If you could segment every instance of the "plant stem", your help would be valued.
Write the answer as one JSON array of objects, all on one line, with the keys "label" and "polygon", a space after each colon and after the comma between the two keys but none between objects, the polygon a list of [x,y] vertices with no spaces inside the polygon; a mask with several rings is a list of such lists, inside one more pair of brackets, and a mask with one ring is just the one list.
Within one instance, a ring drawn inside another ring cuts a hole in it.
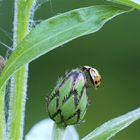
[{"label": "plant stem", "polygon": [[[21,69],[16,72],[12,78],[11,86],[10,101],[10,105],[8,123],[8,136],[10,140],[19,140],[23,138],[24,119],[26,99],[27,84],[28,72],[28,65],[24,66]],[[14,32],[13,37],[14,35],[13,44],[15,50],[17,46],[20,42],[21,42],[28,33],[29,32],[29,28],[32,11],[33,5],[34,7],[34,1],[36,0],[15,0],[15,8],[14,12],[15,16],[14,17]]]},{"label": "plant stem", "polygon": [[6,139],[5,136],[6,138],[5,132],[6,134],[6,130],[5,117],[4,105],[5,93],[5,85],[0,92],[1,93],[0,98],[0,140],[5,140]]},{"label": "plant stem", "polygon": [[54,122],[53,130],[52,134],[53,132],[52,137],[52,139],[55,140],[63,140],[64,135],[66,128],[55,123]]}]

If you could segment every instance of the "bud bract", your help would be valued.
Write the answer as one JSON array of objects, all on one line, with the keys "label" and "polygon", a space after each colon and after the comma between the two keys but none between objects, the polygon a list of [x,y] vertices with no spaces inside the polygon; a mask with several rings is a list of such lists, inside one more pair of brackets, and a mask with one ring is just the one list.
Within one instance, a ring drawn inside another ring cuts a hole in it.
[{"label": "bud bract", "polygon": [[65,125],[65,126],[75,124],[79,124],[82,120],[86,112],[88,104],[87,88],[94,86],[95,88],[99,87],[99,86],[101,82],[101,77],[96,69],[93,68],[88,66],[84,66],[83,68],[79,69],[72,70],[71,72],[67,73],[63,79],[59,80],[55,88],[47,99],[47,107],[48,113],[51,119],[52,119],[57,123]]},{"label": "bud bract", "polygon": [[71,73],[66,74],[65,78],[61,80],[48,98],[47,103],[47,108],[50,118],[51,118],[57,123],[61,123],[65,125],[77,124],[78,123],[82,120],[86,111],[88,103],[87,90],[85,84],[86,86],[86,78],[84,73],[80,69],[76,69],[70,72]]}]

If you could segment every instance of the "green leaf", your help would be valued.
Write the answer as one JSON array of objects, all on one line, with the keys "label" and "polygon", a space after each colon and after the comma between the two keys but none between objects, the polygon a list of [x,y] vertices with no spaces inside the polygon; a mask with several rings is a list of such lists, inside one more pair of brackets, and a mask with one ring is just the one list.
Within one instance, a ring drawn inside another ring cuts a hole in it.
[{"label": "green leaf", "polygon": [[111,6],[105,6],[101,5],[99,6],[94,6],[73,10],[59,15],[44,21],[40,24],[35,27],[25,38],[17,47],[8,60],[0,78],[0,89],[2,88],[4,84],[10,77],[12,75],[20,68],[24,65],[32,61],[42,55],[72,40],[81,36],[89,34],[98,31],[106,22],[110,20],[114,17],[118,15],[130,11],[128,10],[117,7]]},{"label": "green leaf", "polygon": [[113,2],[124,5],[132,7],[138,9],[140,9],[140,0],[107,0]]},{"label": "green leaf", "polygon": [[108,140],[114,136],[116,134],[122,130],[127,127],[135,121],[139,119],[140,119],[140,108],[137,109],[126,114],[114,119],[107,122],[102,125],[101,126],[90,133],[85,137],[81,140]]}]

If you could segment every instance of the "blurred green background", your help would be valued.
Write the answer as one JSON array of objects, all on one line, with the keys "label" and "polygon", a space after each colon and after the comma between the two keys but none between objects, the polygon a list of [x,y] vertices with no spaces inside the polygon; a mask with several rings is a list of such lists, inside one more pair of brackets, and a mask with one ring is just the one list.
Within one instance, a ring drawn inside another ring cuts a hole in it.
[{"label": "blurred green background", "polygon": [[[57,81],[58,77],[63,76],[66,70],[70,70],[77,67],[87,65],[92,66],[98,69],[102,75],[103,81],[101,86],[98,90],[92,89],[89,92],[89,97],[91,101],[91,105],[88,109],[87,113],[85,117],[85,122],[77,126],[78,131],[81,137],[85,136],[87,134],[92,130],[99,126],[104,122],[118,116],[123,114],[140,106],[140,11],[136,11],[122,15],[116,18],[109,22],[99,31],[93,34],[86,36],[80,38],[70,42],[59,48],[58,48],[34,61],[30,65],[28,87],[28,96],[26,108],[25,133],[27,133],[34,124],[43,119],[47,118],[45,99],[46,95],[50,94]],[[42,20],[75,8],[83,7],[97,4],[101,4],[105,3],[104,1],[92,0],[88,0],[84,1],[80,0],[53,0],[50,2],[52,3],[48,2],[44,5],[36,12],[35,17],[36,20]],[[8,45],[12,45],[12,41],[10,39],[12,36],[13,12],[13,0],[4,0],[1,2],[0,0],[0,40],[4,42]],[[140,140],[140,121],[138,121],[117,135],[113,140]],[[6,49],[0,45],[0,54],[5,55]]]}]

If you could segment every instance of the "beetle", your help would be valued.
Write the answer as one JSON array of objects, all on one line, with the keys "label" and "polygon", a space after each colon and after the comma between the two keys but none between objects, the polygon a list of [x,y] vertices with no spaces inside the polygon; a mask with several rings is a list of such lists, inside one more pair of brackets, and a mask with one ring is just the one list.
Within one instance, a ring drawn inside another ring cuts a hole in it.
[{"label": "beetle", "polygon": [[93,87],[98,88],[100,86],[101,82],[101,76],[98,71],[98,70],[92,67],[88,66],[84,66],[82,69],[84,73],[85,72],[87,79],[87,87],[95,86]]},{"label": "beetle", "polygon": [[13,49],[1,41],[0,40],[0,44],[3,44],[1,45],[8,49],[6,52],[6,55],[4,59],[4,57],[0,55],[0,74],[3,69],[5,65],[6,61],[9,57],[10,55],[13,51]]},{"label": "beetle", "polygon": [[2,58],[4,57],[0,55],[0,74],[3,69],[6,62],[4,58]]}]

